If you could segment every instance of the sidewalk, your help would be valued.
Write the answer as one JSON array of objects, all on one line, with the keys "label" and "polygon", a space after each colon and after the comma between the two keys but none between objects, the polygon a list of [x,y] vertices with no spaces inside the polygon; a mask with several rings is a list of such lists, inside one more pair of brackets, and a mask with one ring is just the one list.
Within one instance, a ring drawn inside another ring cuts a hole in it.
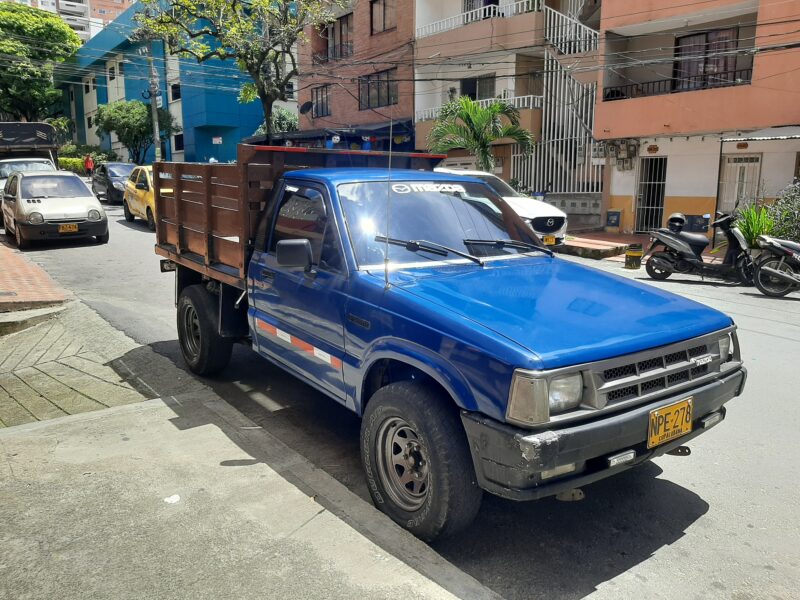
[{"label": "sidewalk", "polygon": [[116,599],[164,598],[177,599],[395,599],[497,598],[492,593],[285,446],[209,391],[144,402],[0,431],[0,598]]},{"label": "sidewalk", "polygon": [[20,251],[10,247],[0,240],[0,313],[5,312],[44,307],[57,305],[72,297],[69,293],[58,286],[45,271],[25,258]]}]

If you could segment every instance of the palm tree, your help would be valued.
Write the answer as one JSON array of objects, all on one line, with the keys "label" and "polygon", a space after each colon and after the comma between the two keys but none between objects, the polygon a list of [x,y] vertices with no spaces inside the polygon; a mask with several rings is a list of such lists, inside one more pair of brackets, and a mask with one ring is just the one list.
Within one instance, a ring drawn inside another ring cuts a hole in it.
[{"label": "palm tree", "polygon": [[534,145],[534,138],[531,132],[519,125],[519,111],[509,103],[499,99],[486,107],[464,95],[442,107],[440,114],[428,137],[428,146],[432,152],[445,153],[454,149],[465,149],[475,156],[478,169],[491,172],[496,164],[491,146],[492,142],[504,138],[509,138],[519,145],[524,154],[530,154]]}]

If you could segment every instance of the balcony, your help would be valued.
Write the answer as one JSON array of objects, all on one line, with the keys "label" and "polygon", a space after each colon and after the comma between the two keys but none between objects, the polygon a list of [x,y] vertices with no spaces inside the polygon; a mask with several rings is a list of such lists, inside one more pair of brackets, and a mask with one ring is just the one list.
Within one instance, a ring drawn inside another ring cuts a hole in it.
[{"label": "balcony", "polygon": [[59,3],[59,9],[62,14],[76,15],[86,17],[89,13],[89,8],[88,4],[66,0],[61,0]]},{"label": "balcony", "polygon": [[419,39],[455,29],[479,21],[496,18],[509,18],[520,14],[541,11],[543,0],[523,0],[506,4],[489,4],[421,26],[416,28],[416,37]]},{"label": "balcony", "polygon": [[[519,110],[542,109],[543,96],[528,95],[524,96],[505,98],[504,100]],[[434,120],[438,118],[442,108],[442,105],[437,107],[429,108],[416,111],[416,120],[417,122]],[[487,107],[502,98],[487,98],[489,99],[478,100],[476,103],[483,107]]]},{"label": "balcony", "polygon": [[752,67],[733,71],[726,71],[715,73],[709,73],[681,78],[673,78],[605,87],[603,93],[603,101],[608,102],[641,97],[645,97],[701,90],[750,84],[752,77]]},{"label": "balcony", "polygon": [[326,50],[322,52],[313,53],[313,64],[323,64],[332,61],[338,60],[352,56],[353,52],[353,43],[351,42],[341,44],[328,46]]}]

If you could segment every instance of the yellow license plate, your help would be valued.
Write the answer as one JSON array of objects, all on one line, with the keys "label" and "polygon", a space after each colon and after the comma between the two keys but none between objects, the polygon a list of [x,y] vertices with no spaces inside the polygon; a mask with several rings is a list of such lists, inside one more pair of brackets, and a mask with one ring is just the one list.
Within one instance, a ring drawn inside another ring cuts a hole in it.
[{"label": "yellow license plate", "polygon": [[556,244],[556,240],[555,236],[543,236],[543,241],[545,245],[554,245]]},{"label": "yellow license plate", "polygon": [[58,227],[58,233],[65,233],[78,232],[78,224],[60,224]]},{"label": "yellow license plate", "polygon": [[653,448],[689,433],[692,429],[693,407],[693,398],[689,397],[673,404],[650,411],[649,417],[648,438],[647,448]]}]

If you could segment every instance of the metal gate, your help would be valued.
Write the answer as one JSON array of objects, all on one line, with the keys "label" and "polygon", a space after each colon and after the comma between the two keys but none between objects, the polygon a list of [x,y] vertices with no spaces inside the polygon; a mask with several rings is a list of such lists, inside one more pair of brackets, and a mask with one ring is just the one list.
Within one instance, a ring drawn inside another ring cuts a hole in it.
[{"label": "metal gate", "polygon": [[644,157],[640,159],[639,178],[637,189],[636,215],[635,232],[647,232],[662,226],[667,162],[667,157]]},{"label": "metal gate", "polygon": [[742,208],[758,200],[759,193],[761,158],[760,154],[723,155],[722,178],[720,183],[719,210],[726,213],[732,213],[736,207]]}]

